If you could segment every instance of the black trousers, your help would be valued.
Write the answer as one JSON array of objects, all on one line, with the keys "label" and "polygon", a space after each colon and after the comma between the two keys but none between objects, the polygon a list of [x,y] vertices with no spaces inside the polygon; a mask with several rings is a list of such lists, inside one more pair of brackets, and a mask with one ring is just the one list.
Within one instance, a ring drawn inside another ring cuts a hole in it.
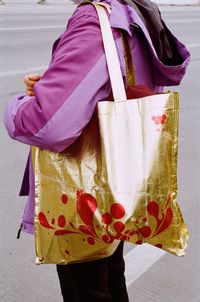
[{"label": "black trousers", "polygon": [[124,274],[125,266],[123,256],[123,242],[121,242],[116,250],[112,256],[100,260],[81,263],[76,264],[62,265],[57,265],[57,270],[64,302],[128,302],[128,296],[126,287]]}]

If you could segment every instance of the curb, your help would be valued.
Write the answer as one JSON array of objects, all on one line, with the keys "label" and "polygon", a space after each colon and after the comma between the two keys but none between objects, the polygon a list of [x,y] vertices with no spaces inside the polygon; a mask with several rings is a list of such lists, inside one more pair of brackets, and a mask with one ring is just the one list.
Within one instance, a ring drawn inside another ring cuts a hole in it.
[{"label": "curb", "polygon": [[186,7],[184,6],[189,7],[187,6],[192,7],[196,7],[200,6],[200,2],[199,4],[158,4],[156,5],[161,6],[170,7],[168,6],[172,7],[170,6],[175,7]]}]

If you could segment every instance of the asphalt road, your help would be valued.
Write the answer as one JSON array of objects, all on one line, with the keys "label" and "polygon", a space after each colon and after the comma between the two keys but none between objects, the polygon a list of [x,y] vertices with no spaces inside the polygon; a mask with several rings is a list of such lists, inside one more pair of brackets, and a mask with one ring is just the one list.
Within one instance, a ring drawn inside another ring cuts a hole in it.
[{"label": "asphalt road", "polygon": [[[34,245],[32,236],[23,234],[20,240],[16,240],[16,235],[26,200],[17,196],[26,159],[28,147],[13,141],[8,138],[2,123],[2,117],[5,105],[12,95],[23,91],[22,79],[25,74],[31,72],[42,72],[49,63],[51,52],[51,46],[56,37],[61,34],[65,27],[66,23],[74,8],[72,4],[43,6],[19,4],[12,4],[0,7],[0,114],[1,118],[0,131],[0,204],[1,218],[0,237],[1,241],[0,260],[0,301],[9,302],[33,302],[37,301],[52,302],[57,302],[62,300],[60,295],[58,282],[54,265],[34,266]],[[179,258],[166,253],[161,253],[159,249],[153,249],[153,258],[150,257],[152,250],[145,247],[126,246],[125,257],[128,268],[127,278],[130,302],[200,302],[200,262],[199,258],[200,246],[200,209],[199,202],[200,196],[199,192],[200,174],[199,170],[200,160],[200,125],[199,121],[200,109],[200,7],[161,7],[163,16],[169,26],[182,42],[186,44],[191,52],[192,58],[188,71],[180,87],[176,88],[181,94],[180,113],[179,169],[179,202],[190,233],[189,246],[185,257]]]}]

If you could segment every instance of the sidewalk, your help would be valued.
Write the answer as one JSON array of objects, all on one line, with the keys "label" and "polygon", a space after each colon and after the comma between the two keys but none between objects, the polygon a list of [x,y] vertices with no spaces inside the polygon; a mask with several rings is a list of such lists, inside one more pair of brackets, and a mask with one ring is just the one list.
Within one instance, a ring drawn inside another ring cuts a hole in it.
[{"label": "sidewalk", "polygon": [[[13,4],[27,5],[27,6],[31,4],[41,6],[58,6],[68,4],[74,5],[72,1],[73,0],[46,0],[46,1],[45,5],[38,5],[39,0],[2,0],[4,3],[8,5]],[[168,5],[176,6],[190,5],[200,5],[200,0],[155,0],[153,1],[159,5]]]},{"label": "sidewalk", "polygon": [[[40,1],[38,0],[1,0],[3,1],[7,4],[26,4],[24,5],[36,4]],[[68,0],[46,0],[46,5],[52,5],[69,4],[73,4],[72,1]]]},{"label": "sidewalk", "polygon": [[[10,14],[18,14],[27,13],[31,14],[60,13],[66,13],[66,9],[68,13],[73,12],[76,6],[72,1],[68,0],[47,0],[47,4],[40,4],[36,3],[40,0],[1,0],[6,2],[5,3],[5,4],[0,5],[0,15],[5,13]],[[161,6],[160,4],[160,10],[163,11],[175,11],[177,9],[181,11],[184,10],[186,5],[166,5],[162,4]],[[192,6],[192,0],[191,1],[191,5],[187,6],[187,8],[188,12],[193,10],[194,6],[193,4]],[[199,10],[200,9],[200,5],[196,5],[195,9]],[[157,0],[157,4],[159,1],[165,2],[161,0]]]},{"label": "sidewalk", "polygon": [[67,7],[67,10],[73,12],[75,8],[76,5],[72,2],[68,0],[56,0],[58,1],[52,0],[47,0],[47,4],[40,4],[36,3],[40,0],[1,0],[6,2],[5,3],[5,4],[0,5],[0,14],[4,14],[6,13],[13,14],[30,13],[28,14],[49,13],[62,13],[66,12],[65,10]]},{"label": "sidewalk", "polygon": [[176,6],[189,5],[187,6],[194,5],[200,5],[200,0],[155,0],[153,1],[159,5],[171,5]]},{"label": "sidewalk", "polygon": [[[6,4],[0,4],[0,15],[3,14],[23,14],[27,13],[32,14],[48,14],[55,13],[62,14],[67,12],[71,14],[74,10],[76,6],[72,1],[68,0],[45,0],[48,2],[45,4],[40,4],[36,3],[40,0],[1,0],[6,2],[4,3]],[[178,10],[177,9],[181,11],[184,10],[186,5],[171,5],[163,4],[161,5],[160,6],[160,10],[163,11],[172,11]],[[188,12],[193,10],[193,9],[195,5],[195,9],[199,10],[200,9],[200,5],[196,5],[192,4],[193,0],[189,0],[191,1],[191,5],[187,5],[187,8]],[[162,0],[157,0],[157,3],[161,2],[165,2]],[[168,1],[170,0],[165,0]],[[0,23],[1,25],[1,20]]]}]

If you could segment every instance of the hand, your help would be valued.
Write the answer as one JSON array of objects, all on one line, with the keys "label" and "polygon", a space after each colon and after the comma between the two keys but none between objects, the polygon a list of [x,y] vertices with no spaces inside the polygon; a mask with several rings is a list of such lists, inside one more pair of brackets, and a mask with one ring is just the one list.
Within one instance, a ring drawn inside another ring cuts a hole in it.
[{"label": "hand", "polygon": [[26,76],[25,75],[24,82],[26,86],[26,95],[30,96],[34,96],[34,93],[33,88],[36,82],[40,80],[41,79],[41,75],[37,74],[30,74]]}]

